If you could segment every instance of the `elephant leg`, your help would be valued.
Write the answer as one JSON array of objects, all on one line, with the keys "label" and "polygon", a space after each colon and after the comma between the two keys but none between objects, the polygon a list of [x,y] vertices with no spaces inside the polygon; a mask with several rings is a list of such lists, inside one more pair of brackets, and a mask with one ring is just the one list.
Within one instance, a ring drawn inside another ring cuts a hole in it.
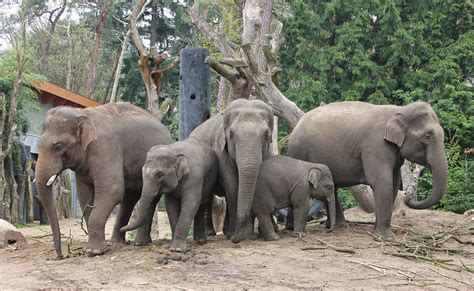
[{"label": "elephant leg", "polygon": [[153,220],[153,215],[154,217],[156,207],[161,197],[161,194],[158,194],[153,200],[148,210],[146,217],[145,223],[137,229],[136,235],[134,241],[134,245],[139,246],[148,244],[152,242],[151,235],[150,236]]},{"label": "elephant leg", "polygon": [[278,234],[275,231],[275,229],[273,225],[273,219],[271,215],[267,214],[261,214],[263,215],[258,215],[259,226],[260,232],[261,232],[264,239],[264,240],[269,241],[278,240],[279,238]]},{"label": "elephant leg", "polygon": [[83,217],[86,223],[87,228],[89,224],[89,219],[91,212],[93,208],[94,200],[94,191],[93,186],[86,183],[82,181],[82,179],[78,176],[76,176],[76,182],[77,194],[79,202],[83,215]]},{"label": "elephant leg", "polygon": [[193,239],[200,244],[205,244],[207,241],[206,237],[205,216],[205,212],[207,208],[207,203],[200,205],[199,209],[196,214],[194,220],[194,224]]},{"label": "elephant leg", "polygon": [[[390,229],[394,192],[398,187],[394,190],[394,183],[393,178],[394,174],[391,165],[384,165],[382,166],[378,160],[365,160],[364,162],[365,173],[370,186],[372,187],[373,191],[376,208],[376,220],[373,233],[376,237],[379,237],[384,240],[393,240],[394,236],[393,232]],[[375,167],[372,165],[377,165],[380,167]]]},{"label": "elephant leg", "polygon": [[181,202],[181,211],[179,215],[178,221],[175,227],[175,231],[173,235],[173,239],[170,248],[171,251],[182,252],[186,251],[186,240],[189,229],[192,223],[193,219],[196,215],[200,206],[198,201],[194,201],[197,199],[194,197],[201,197],[201,193],[198,195],[192,195],[196,193],[183,193],[183,198]]},{"label": "elephant leg", "polygon": [[228,215],[228,224],[226,228],[226,236],[229,238],[234,234],[236,225],[237,217],[237,204],[238,186],[239,188],[238,180],[238,176],[236,172],[235,166],[224,153],[218,154],[219,159],[219,183],[223,186],[227,205],[226,219]]},{"label": "elephant leg", "polygon": [[89,218],[89,240],[86,249],[86,253],[90,255],[98,255],[103,254],[105,247],[105,225],[114,207],[122,201],[124,193],[123,184],[123,176],[121,175],[118,177],[114,177],[110,179],[98,181],[95,185],[95,189],[94,208],[93,208]]},{"label": "elephant leg", "polygon": [[165,194],[165,204],[170,225],[172,233],[172,237],[174,238],[175,230],[177,224],[181,209],[179,201],[171,194],[167,194],[166,196]]},{"label": "elephant leg", "polygon": [[300,199],[295,202],[292,198],[292,204],[294,215],[294,234],[298,235],[302,234],[306,234],[306,230],[305,230],[307,219],[307,214],[310,206],[309,203],[309,198],[304,198],[306,199]]},{"label": "elephant leg", "polygon": [[216,232],[213,224],[212,215],[212,211],[213,201],[212,196],[209,202],[208,202],[204,212],[205,226],[205,232],[207,236],[215,236],[216,234]]},{"label": "elephant leg", "polygon": [[[337,189],[335,188],[335,194],[336,212],[336,226],[346,228],[348,227],[348,223],[346,222],[342,206],[339,199],[337,195]],[[329,226],[328,228],[330,228]]]},{"label": "elephant leg", "polygon": [[125,232],[120,232],[120,228],[128,224],[131,215],[134,207],[140,197],[134,192],[127,191],[124,195],[124,198],[121,203],[117,214],[114,226],[112,236],[110,241],[114,243],[121,243],[125,242]]},{"label": "elephant leg", "polygon": [[272,215],[270,215],[271,221],[275,232],[278,233],[278,226],[274,216]]},{"label": "elephant leg", "polygon": [[293,231],[294,229],[294,217],[293,208],[291,207],[289,207],[287,212],[286,227],[285,225],[286,230]]}]

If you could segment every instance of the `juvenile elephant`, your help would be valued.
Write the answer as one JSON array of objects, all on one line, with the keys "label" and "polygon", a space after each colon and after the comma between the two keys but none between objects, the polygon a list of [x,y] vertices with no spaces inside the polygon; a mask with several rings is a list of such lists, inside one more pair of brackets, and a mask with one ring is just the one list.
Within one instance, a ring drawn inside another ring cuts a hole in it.
[{"label": "juvenile elephant", "polygon": [[297,234],[304,233],[307,220],[307,216],[310,205],[310,197],[325,201],[327,202],[328,216],[330,223],[328,231],[332,231],[335,226],[335,199],[334,186],[331,174],[327,166],[320,164],[316,164],[298,160],[284,156],[274,156],[263,161],[258,178],[252,208],[252,213],[258,218],[259,224],[259,228],[265,240],[276,240],[280,238],[274,230],[272,215],[276,210],[287,207],[292,207],[294,215],[294,232]]},{"label": "juvenile elephant", "polygon": [[[171,143],[170,133],[156,118],[146,111],[127,103],[113,103],[93,108],[81,109],[69,107],[57,107],[48,111],[45,118],[43,131],[40,140],[39,158],[36,168],[36,183],[40,198],[49,218],[53,234],[55,248],[58,258],[62,256],[59,225],[53,199],[51,186],[57,175],[68,168],[76,172],[78,197],[87,225],[89,236],[86,252],[93,255],[102,254],[105,248],[105,224],[114,207],[120,203],[120,207],[112,235],[112,242],[122,242],[126,238],[118,229],[127,224],[134,206],[139,199],[142,187],[141,170],[146,158],[147,151],[154,145]],[[145,243],[151,241],[150,230],[153,214],[150,211],[147,224],[138,231],[135,243]]]},{"label": "juvenile elephant", "polygon": [[[376,207],[376,221],[373,234],[384,239],[393,239],[393,234],[390,229],[393,202],[397,194],[400,182],[400,169],[404,159],[412,161],[425,166],[433,172],[433,190],[430,196],[421,201],[407,200],[407,206],[418,209],[427,208],[438,202],[444,194],[447,184],[448,166],[444,148],[444,132],[435,113],[429,104],[422,102],[416,102],[405,106],[377,105],[361,102],[338,102],[319,107],[305,114],[294,129],[289,139],[288,155],[295,158],[327,165],[331,171],[336,187],[344,187],[359,184],[369,184],[373,189]],[[338,224],[345,222],[341,207],[336,203]]]},{"label": "juvenile elephant", "polygon": [[205,208],[211,198],[211,192],[216,182],[218,169],[217,156],[213,149],[207,145],[193,138],[188,138],[187,140],[164,146],[155,146],[148,152],[146,161],[143,170],[143,191],[139,202],[138,215],[137,219],[127,226],[120,229],[124,232],[134,229],[142,225],[145,221],[149,212],[154,210],[155,205],[154,201],[159,201],[161,194],[165,194],[165,201],[173,238],[170,250],[179,252],[186,251],[186,237],[194,217],[194,240],[200,243],[206,243],[204,215]]},{"label": "juvenile elephant", "polygon": [[250,210],[257,178],[261,164],[264,158],[269,155],[269,148],[273,126],[273,114],[271,108],[260,100],[253,100],[239,99],[234,101],[220,114],[214,116],[195,129],[190,136],[195,138],[211,146],[217,153],[219,168],[218,180],[224,191],[227,203],[229,217],[227,233],[230,235],[244,231],[249,221]]}]

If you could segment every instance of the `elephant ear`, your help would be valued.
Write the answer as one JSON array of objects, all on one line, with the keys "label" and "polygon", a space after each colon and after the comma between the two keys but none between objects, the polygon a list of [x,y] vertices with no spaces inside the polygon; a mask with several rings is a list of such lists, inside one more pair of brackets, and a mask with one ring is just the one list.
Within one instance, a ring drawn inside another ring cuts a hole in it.
[{"label": "elephant ear", "polygon": [[97,135],[96,128],[91,119],[87,116],[79,116],[78,118],[77,116],[78,126],[78,135],[80,140],[81,146],[85,152],[90,143],[98,138]]},{"label": "elephant ear", "polygon": [[308,180],[312,186],[316,189],[319,182],[320,177],[321,173],[321,170],[317,168],[311,168],[308,175]]},{"label": "elephant ear", "polygon": [[405,137],[406,128],[405,123],[403,119],[404,118],[402,113],[395,113],[388,121],[385,127],[385,132],[384,139],[390,142],[395,143],[398,147],[402,147],[403,143],[404,143]]},{"label": "elephant ear", "polygon": [[178,180],[178,181],[182,179],[185,175],[189,173],[189,165],[186,157],[182,154],[178,154],[177,157],[177,167],[176,172]]}]

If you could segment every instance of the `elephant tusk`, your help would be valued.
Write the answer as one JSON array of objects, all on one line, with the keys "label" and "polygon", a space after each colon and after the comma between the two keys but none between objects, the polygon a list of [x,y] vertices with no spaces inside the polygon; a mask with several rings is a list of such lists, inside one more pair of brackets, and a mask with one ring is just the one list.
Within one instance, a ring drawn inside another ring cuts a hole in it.
[{"label": "elephant tusk", "polygon": [[46,186],[51,186],[57,177],[56,173],[55,175],[51,176],[48,181],[47,180]]}]

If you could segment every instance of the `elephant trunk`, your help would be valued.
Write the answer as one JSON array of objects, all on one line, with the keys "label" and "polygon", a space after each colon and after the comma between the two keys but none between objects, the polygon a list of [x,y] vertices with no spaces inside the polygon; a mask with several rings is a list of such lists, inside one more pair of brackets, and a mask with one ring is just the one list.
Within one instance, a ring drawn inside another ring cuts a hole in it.
[{"label": "elephant trunk", "polygon": [[327,232],[331,232],[335,229],[336,223],[336,205],[335,198],[334,194],[328,199],[327,200],[328,204],[327,214],[330,224],[329,229],[328,227]]},{"label": "elephant trunk", "polygon": [[39,193],[40,200],[46,212],[52,231],[55,250],[58,258],[62,258],[61,241],[61,237],[54,199],[52,193],[52,184],[55,178],[62,170],[62,163],[57,161],[57,158],[52,157],[42,149],[39,154],[39,158],[36,167],[35,179],[37,188]]},{"label": "elephant trunk", "polygon": [[257,178],[262,161],[262,147],[254,142],[252,143],[248,142],[243,146],[237,146],[236,151],[236,158],[238,171],[239,185],[237,201],[237,222],[234,236],[231,240],[235,243],[239,242],[243,231],[248,221],[251,207],[253,200],[255,187]]},{"label": "elephant trunk", "polygon": [[448,164],[446,155],[442,146],[434,146],[427,149],[427,158],[428,164],[431,169],[432,174],[433,178],[433,189],[431,194],[425,199],[421,201],[415,201],[413,197],[405,202],[408,207],[415,209],[425,209],[430,207],[437,203],[441,199],[445,192],[447,187],[448,173]]},{"label": "elephant trunk", "polygon": [[150,189],[144,185],[141,197],[139,201],[139,205],[137,211],[137,218],[132,222],[128,225],[121,228],[120,231],[123,232],[130,231],[140,227],[145,223],[148,214],[153,201],[158,193],[159,193],[159,189]]}]

